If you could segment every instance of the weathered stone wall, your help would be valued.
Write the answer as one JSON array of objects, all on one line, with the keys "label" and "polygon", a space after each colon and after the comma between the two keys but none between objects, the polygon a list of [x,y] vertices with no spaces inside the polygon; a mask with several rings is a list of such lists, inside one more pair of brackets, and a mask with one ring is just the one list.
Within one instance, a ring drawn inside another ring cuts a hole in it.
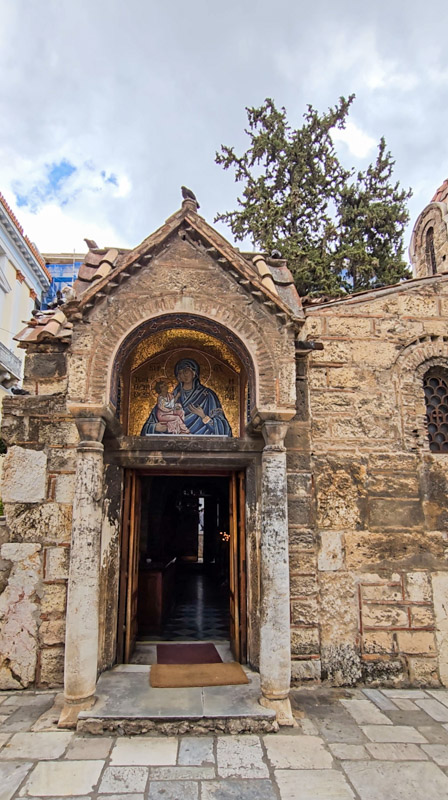
[{"label": "weathered stone wall", "polygon": [[8,541],[1,546],[1,557],[5,568],[2,593],[0,599],[0,688],[20,688],[35,684],[43,687],[60,685],[63,679],[66,591],[69,559],[77,436],[76,427],[66,408],[64,394],[35,395],[6,398],[3,403],[2,435],[9,446],[4,465],[2,492],[5,510]]},{"label": "weathered stone wall", "polygon": [[[290,501],[291,599],[293,678],[323,678],[338,686],[359,681],[428,684],[448,683],[448,620],[447,499],[448,455],[430,453],[425,428],[425,408],[422,381],[426,369],[434,363],[448,365],[448,349],[445,335],[448,298],[448,278],[442,278],[413,289],[401,287],[309,309],[302,338],[319,338],[325,350],[310,354],[307,371],[310,409],[309,505],[299,527],[296,506],[301,484],[291,477],[296,493]],[[306,454],[298,463],[306,470]]]}]

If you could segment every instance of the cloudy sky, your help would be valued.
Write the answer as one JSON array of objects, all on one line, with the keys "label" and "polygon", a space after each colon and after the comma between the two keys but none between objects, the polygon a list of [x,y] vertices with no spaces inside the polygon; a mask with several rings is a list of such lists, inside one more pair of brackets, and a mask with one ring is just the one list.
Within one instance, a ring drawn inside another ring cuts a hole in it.
[{"label": "cloudy sky", "polygon": [[287,108],[291,123],[299,125],[307,102],[323,111],[341,95],[357,94],[346,133],[336,144],[345,164],[361,168],[375,158],[376,143],[383,134],[396,160],[395,176],[415,193],[409,207],[413,221],[448,173],[448,53],[446,0],[434,0],[426,6],[415,0],[313,0],[226,0],[220,3],[203,0],[161,2],[153,0],[0,0],[0,189],[17,214],[27,233],[43,252],[85,250],[83,237],[95,238],[100,245],[135,246],[181,205],[180,184],[192,187],[200,200],[201,212],[210,223],[217,212],[235,208],[238,189],[231,174],[214,163],[214,154],[222,143],[245,149],[245,105],[260,105],[268,95]]}]

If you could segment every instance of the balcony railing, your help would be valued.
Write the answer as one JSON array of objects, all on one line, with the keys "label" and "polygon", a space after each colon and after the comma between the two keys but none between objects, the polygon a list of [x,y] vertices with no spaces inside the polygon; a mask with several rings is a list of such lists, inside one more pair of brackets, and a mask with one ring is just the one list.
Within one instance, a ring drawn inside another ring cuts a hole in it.
[{"label": "balcony railing", "polygon": [[22,363],[20,358],[19,358],[13,353],[3,344],[0,341],[0,369],[12,373],[15,377],[20,378],[21,373],[21,369]]}]

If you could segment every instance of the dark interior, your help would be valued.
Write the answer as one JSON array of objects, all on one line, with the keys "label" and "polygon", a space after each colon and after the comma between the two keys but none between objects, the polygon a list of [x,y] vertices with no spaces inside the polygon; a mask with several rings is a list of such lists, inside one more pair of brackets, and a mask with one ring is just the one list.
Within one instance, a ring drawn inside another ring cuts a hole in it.
[{"label": "dark interior", "polygon": [[142,640],[161,639],[173,641],[182,640],[229,639],[229,477],[185,476],[155,476],[142,478],[139,581],[138,588],[138,637]]}]

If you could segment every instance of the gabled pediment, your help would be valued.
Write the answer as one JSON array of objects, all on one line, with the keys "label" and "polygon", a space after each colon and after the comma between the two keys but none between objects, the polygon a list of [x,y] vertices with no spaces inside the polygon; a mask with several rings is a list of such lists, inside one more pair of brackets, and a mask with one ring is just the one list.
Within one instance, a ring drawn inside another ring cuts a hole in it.
[{"label": "gabled pediment", "polygon": [[79,312],[87,312],[106,296],[112,292],[124,281],[130,280],[165,250],[176,235],[200,250],[222,268],[249,293],[285,323],[293,323],[303,318],[300,300],[290,277],[289,282],[285,274],[291,275],[285,266],[277,266],[271,271],[262,254],[253,254],[252,259],[238,251],[197,213],[194,202],[185,200],[181,209],[169,218],[166,223],[131,251],[113,249],[103,250],[96,248],[89,250],[74,287],[78,297]]}]

